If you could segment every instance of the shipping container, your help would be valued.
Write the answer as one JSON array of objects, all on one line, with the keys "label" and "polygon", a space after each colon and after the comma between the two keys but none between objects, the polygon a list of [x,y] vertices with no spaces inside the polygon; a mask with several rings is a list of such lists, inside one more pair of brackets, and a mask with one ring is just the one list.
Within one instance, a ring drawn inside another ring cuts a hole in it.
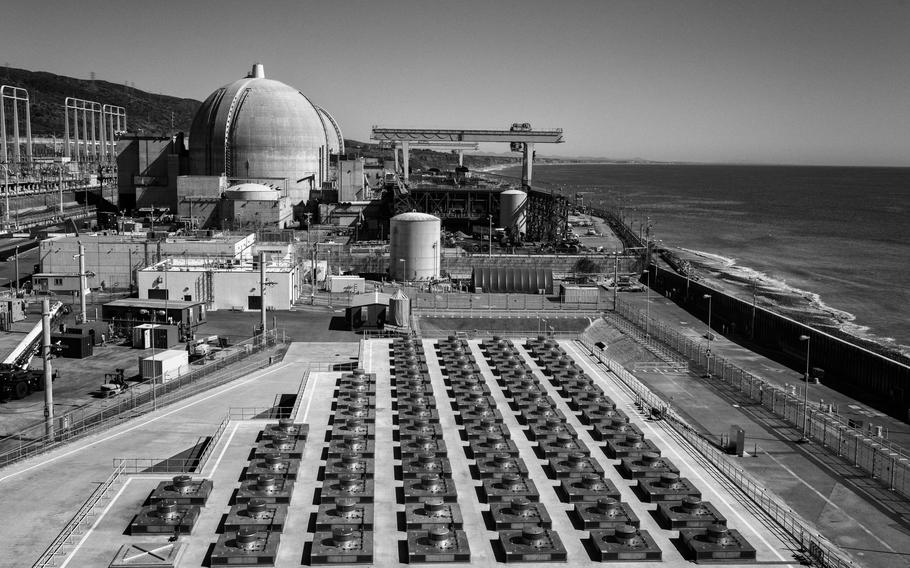
[{"label": "shipping container", "polygon": [[568,303],[596,304],[599,300],[600,290],[598,286],[579,286],[560,284],[560,295],[563,302]]},{"label": "shipping container", "polygon": [[178,333],[178,329],[176,325],[153,324],[141,324],[133,328],[133,337],[132,344],[133,348],[146,349],[154,348],[159,349],[168,349],[179,343]]},{"label": "shipping container", "polygon": [[327,287],[329,292],[334,293],[354,293],[359,294],[365,292],[365,279],[357,276],[329,276],[327,279]]},{"label": "shipping container", "polygon": [[142,380],[154,379],[158,382],[167,382],[178,377],[187,371],[189,366],[188,353],[184,350],[166,350],[149,357],[139,359],[139,366]]},{"label": "shipping container", "polygon": [[57,348],[56,354],[60,357],[82,359],[93,355],[93,341],[91,336],[87,335],[67,333],[61,333],[57,334],[52,334],[51,341]]}]

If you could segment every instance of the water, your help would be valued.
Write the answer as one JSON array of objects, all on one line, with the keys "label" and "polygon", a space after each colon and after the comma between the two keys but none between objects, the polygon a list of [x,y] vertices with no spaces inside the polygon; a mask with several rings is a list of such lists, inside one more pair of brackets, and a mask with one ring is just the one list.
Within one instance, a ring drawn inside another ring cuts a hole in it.
[{"label": "water", "polygon": [[[878,341],[910,354],[910,266],[909,220],[910,168],[870,168],[771,166],[684,165],[569,165],[535,167],[535,181],[552,183],[582,193],[583,202],[608,208],[621,207],[636,228],[650,219],[653,237],[667,245],[687,250],[690,258],[699,261],[702,274],[709,273],[729,284],[751,290],[754,279],[762,302],[812,323],[834,325],[857,336]],[[512,168],[501,173],[518,175]]]}]

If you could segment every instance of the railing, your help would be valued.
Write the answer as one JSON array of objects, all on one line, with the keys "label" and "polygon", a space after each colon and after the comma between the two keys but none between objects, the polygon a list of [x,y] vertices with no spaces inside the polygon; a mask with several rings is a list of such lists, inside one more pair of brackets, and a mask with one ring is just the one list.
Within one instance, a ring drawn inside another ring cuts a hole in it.
[{"label": "railing", "polygon": [[[177,378],[163,383],[154,378],[131,386],[123,393],[114,398],[92,403],[71,411],[57,418],[53,435],[47,436],[43,422],[32,426],[0,439],[0,468],[9,465],[121,422],[125,418],[135,417],[187,398],[205,390],[224,384],[268,365],[268,359],[251,361],[238,365],[236,364],[263,350],[283,344],[286,340],[280,330],[270,330],[264,339],[260,335],[222,351],[225,355]],[[223,369],[227,371],[210,378]]]},{"label": "railing", "polygon": [[[294,418],[298,416],[298,413],[303,400],[306,387],[309,381],[310,372],[309,368],[303,372],[295,401],[290,413],[290,417]],[[362,353],[363,341],[360,341],[360,347]],[[362,357],[358,356],[358,361],[360,361]]]},{"label": "railing", "polygon": [[522,338],[544,336],[554,338],[571,340],[579,338],[581,332],[575,331],[554,331],[514,330],[488,330],[484,329],[468,330],[463,329],[461,330],[435,330],[421,331],[420,337],[429,339],[433,338],[454,337],[460,337],[470,339],[481,337],[488,337],[492,336],[506,338]]},{"label": "railing", "polygon": [[653,318],[649,321],[644,311],[619,302],[616,312],[641,330],[647,323],[652,341],[659,342],[687,358],[695,366],[702,368],[711,376],[726,383],[795,427],[806,432],[806,436],[849,461],[905,498],[910,498],[910,453],[905,448],[879,437],[867,435],[861,428],[853,427],[846,419],[811,403],[807,406],[800,397],[779,386],[741,368],[715,352],[709,353],[707,341],[698,341]]},{"label": "railing", "polygon": [[231,407],[229,410],[229,417],[233,420],[240,420],[244,421],[251,420],[275,420],[292,417],[293,407],[281,407],[274,406],[270,407]]},{"label": "railing", "polygon": [[636,398],[636,402],[646,411],[659,413],[678,435],[687,441],[742,492],[785,530],[820,567],[827,568],[854,568],[855,564],[839,549],[816,533],[810,525],[788,507],[772,492],[763,487],[745,471],[731,463],[727,457],[686,422],[665,402],[619,364],[605,356],[602,350],[596,347],[589,338],[582,337],[579,342],[590,352],[591,356],[613,373]]},{"label": "railing", "polygon": [[197,473],[201,471],[226,430],[232,416],[226,415],[210,438],[206,442],[203,450],[198,457],[176,458],[141,458],[137,457],[113,458],[114,471],[120,469],[125,473]]},{"label": "railing", "polygon": [[34,564],[32,568],[42,568],[56,565],[57,560],[67,554],[65,547],[72,545],[74,539],[82,534],[81,530],[94,516],[95,510],[107,497],[112,488],[119,485],[124,471],[124,465],[116,466],[109,477],[98,486],[41,556]]}]

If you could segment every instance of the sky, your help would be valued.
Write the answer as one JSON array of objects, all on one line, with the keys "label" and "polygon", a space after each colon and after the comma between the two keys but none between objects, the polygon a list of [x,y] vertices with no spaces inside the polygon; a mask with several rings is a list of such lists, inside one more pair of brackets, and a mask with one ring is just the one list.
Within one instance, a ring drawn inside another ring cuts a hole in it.
[{"label": "sky", "polygon": [[[202,100],[217,88],[245,75],[254,61],[264,63],[266,76],[294,86],[334,116],[348,139],[368,140],[371,126],[507,129],[513,122],[564,129],[566,143],[538,148],[538,154],[674,161],[910,166],[910,1],[724,0],[540,1],[474,0],[364,1],[339,0],[233,1],[54,1],[6,3],[0,14],[0,62],[19,68],[130,83],[143,90]],[[484,150],[506,152],[506,145],[485,145]]]}]

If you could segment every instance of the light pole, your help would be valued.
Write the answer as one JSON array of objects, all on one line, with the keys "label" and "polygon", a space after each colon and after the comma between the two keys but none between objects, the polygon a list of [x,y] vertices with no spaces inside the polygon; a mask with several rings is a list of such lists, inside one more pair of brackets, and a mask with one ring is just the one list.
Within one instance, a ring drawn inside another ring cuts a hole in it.
[{"label": "light pole", "polygon": [[711,330],[712,300],[712,294],[703,294],[703,299],[708,299],[708,325],[706,337],[707,338],[706,357],[706,377],[710,378],[710,361],[712,334]]},{"label": "light pole", "polygon": [[806,362],[804,380],[805,380],[804,393],[804,416],[802,437],[801,437],[800,442],[808,442],[808,391],[810,372],[810,344],[811,340],[810,336],[804,335],[800,335],[799,340],[806,343]]},{"label": "light pole", "polygon": [[492,227],[492,218],[493,220],[492,214],[488,215],[489,226],[488,231],[489,229],[488,239],[489,237],[489,242],[488,257],[492,257],[492,242],[493,238]]},{"label": "light pole", "polygon": [[648,341],[650,341],[650,278],[650,266],[645,273],[646,277],[646,336]]}]

